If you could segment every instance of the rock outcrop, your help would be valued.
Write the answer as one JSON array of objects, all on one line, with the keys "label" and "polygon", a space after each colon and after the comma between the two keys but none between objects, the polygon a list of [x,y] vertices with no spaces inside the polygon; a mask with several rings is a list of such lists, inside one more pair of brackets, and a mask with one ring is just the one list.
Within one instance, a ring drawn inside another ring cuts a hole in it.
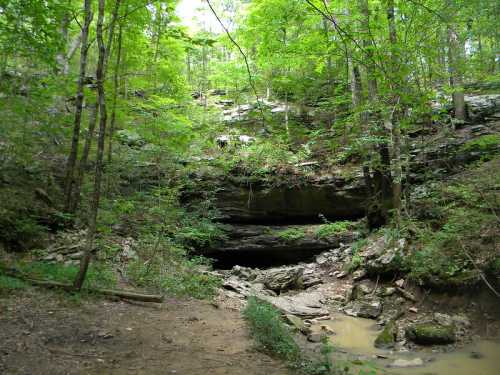
[{"label": "rock outcrop", "polygon": [[492,94],[490,95],[469,95],[465,96],[465,100],[467,109],[467,114],[470,121],[475,122],[483,121],[489,118],[493,118],[500,119],[500,94]]},{"label": "rock outcrop", "polygon": [[292,186],[287,185],[270,187],[265,185],[226,183],[222,184],[216,195],[216,205],[221,214],[221,221],[235,223],[244,223],[319,222],[319,214],[331,220],[350,219],[356,219],[365,216],[367,193],[361,178],[350,181],[339,178],[327,183],[308,183]]},{"label": "rock outcrop", "polygon": [[309,259],[323,251],[338,247],[342,243],[349,243],[358,238],[360,233],[353,231],[347,231],[337,234],[322,237],[320,230],[322,225],[267,226],[261,225],[224,225],[227,238],[209,248],[203,250],[203,254],[218,259],[222,262],[226,261],[231,265],[231,258],[238,257],[241,265],[253,266],[252,259],[260,261],[254,265],[273,265],[274,263],[283,264]]}]

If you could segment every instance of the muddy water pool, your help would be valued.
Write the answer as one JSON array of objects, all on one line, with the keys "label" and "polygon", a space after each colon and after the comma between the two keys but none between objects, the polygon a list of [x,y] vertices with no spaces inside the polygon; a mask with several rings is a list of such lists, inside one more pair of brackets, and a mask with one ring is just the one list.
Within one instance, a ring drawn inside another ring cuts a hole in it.
[{"label": "muddy water pool", "polygon": [[[481,340],[449,353],[442,353],[434,351],[430,348],[413,352],[402,352],[378,349],[373,344],[380,330],[373,320],[356,318],[339,314],[334,316],[332,320],[322,321],[319,325],[325,325],[334,331],[335,335],[331,336],[331,341],[334,347],[353,355],[372,361],[378,369],[376,374],[421,375],[500,375],[500,340]],[[397,359],[412,360],[419,358],[424,362],[424,366],[403,368],[393,368],[387,367]],[[377,355],[388,358],[377,358]]]}]

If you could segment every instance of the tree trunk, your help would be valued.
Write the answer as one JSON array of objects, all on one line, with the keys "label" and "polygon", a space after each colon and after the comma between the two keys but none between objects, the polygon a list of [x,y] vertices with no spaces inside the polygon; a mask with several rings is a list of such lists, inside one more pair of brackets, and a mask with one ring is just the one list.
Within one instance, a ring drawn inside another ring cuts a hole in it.
[{"label": "tree trunk", "polygon": [[361,20],[361,30],[364,35],[363,40],[363,46],[365,50],[365,54],[367,58],[366,70],[367,76],[368,91],[369,101],[375,101],[377,97],[378,90],[378,86],[374,68],[373,63],[374,57],[372,51],[372,44],[370,32],[370,12],[368,2],[368,0],[358,0],[358,6],[360,11],[362,15]]},{"label": "tree trunk", "polygon": [[116,62],[114,71],[113,84],[113,93],[112,112],[111,116],[109,136],[108,143],[108,156],[107,158],[109,164],[112,160],[112,146],[116,120],[116,114],[117,98],[119,87],[119,72],[121,62],[122,42],[122,26],[121,23],[119,27],[118,40]]},{"label": "tree trunk", "polygon": [[97,120],[98,104],[96,103],[90,106],[89,115],[88,126],[87,133],[83,150],[78,166],[74,191],[70,207],[69,212],[74,213],[76,212],[80,203],[81,197],[81,189],[86,169],[87,169],[88,161],[96,124]]},{"label": "tree trunk", "polygon": [[[465,102],[463,88],[463,82],[461,70],[463,47],[460,42],[452,21],[453,13],[450,11],[447,29],[448,49],[448,65],[450,86],[452,87],[452,97],[455,115],[456,120],[465,121],[466,117],[465,108]],[[452,0],[448,0],[448,6],[449,10],[453,10],[454,3]]]},{"label": "tree trunk", "polygon": [[391,101],[393,108],[388,117],[389,126],[391,130],[392,142],[392,193],[393,207],[395,214],[396,223],[399,227],[400,220],[402,185],[401,145],[401,132],[399,120],[399,112],[398,108],[399,102],[400,89],[398,73],[399,58],[397,50],[397,32],[395,18],[394,0],[387,0],[387,16],[389,28],[389,39],[391,47],[391,80],[393,93]]},{"label": "tree trunk", "polygon": [[86,275],[91,258],[96,233],[97,221],[101,190],[104,149],[105,141],[107,116],[105,98],[105,89],[104,89],[106,48],[103,39],[103,24],[105,9],[105,0],[99,0],[98,5],[98,17],[96,31],[96,35],[99,52],[98,61],[96,71],[100,119],[99,122],[99,131],[97,155],[95,172],[94,189],[89,216],[89,223],[86,247],[84,254],[80,262],[80,269],[74,281],[73,286],[76,290],[80,290],[85,280]]},{"label": "tree trunk", "polygon": [[[391,190],[390,161],[388,146],[385,142],[380,142],[376,149],[368,149],[368,153],[373,157],[376,151],[379,155],[380,163],[373,166],[372,189],[372,197],[373,201],[368,210],[368,218],[370,227],[374,228],[384,224],[387,220],[387,209],[386,204],[387,196],[392,194]],[[360,30],[363,35],[362,42],[365,57],[367,62],[365,66],[367,78],[368,98],[368,103],[371,108],[375,108],[378,97],[378,85],[376,73],[375,57],[372,51],[373,45],[370,26],[370,12],[369,5],[367,0],[357,0],[357,4],[361,15],[360,26]],[[374,135],[382,136],[387,134],[378,134],[378,126],[371,128],[369,122],[380,122],[379,114],[375,113],[365,113],[363,121],[366,125],[364,132],[367,136]]]},{"label": "tree trunk", "polygon": [[288,141],[290,140],[289,123],[289,106],[288,97],[288,93],[286,90],[285,95],[285,127]]},{"label": "tree trunk", "polygon": [[115,28],[118,17],[120,7],[121,3],[121,0],[115,0],[115,2],[109,27],[108,32],[108,37],[107,42],[105,47],[106,51],[106,53],[104,63],[104,72],[107,72],[107,69],[109,60],[111,53]]},{"label": "tree trunk", "polygon": [[80,65],[80,69],[77,90],[75,108],[75,114],[71,148],[66,167],[65,180],[65,210],[69,210],[74,182],[75,167],[78,153],[81,123],[84,95],[84,85],[87,65],[88,47],[88,37],[90,25],[92,19],[91,0],[85,0],[84,5],[85,21],[82,29],[81,42]]}]

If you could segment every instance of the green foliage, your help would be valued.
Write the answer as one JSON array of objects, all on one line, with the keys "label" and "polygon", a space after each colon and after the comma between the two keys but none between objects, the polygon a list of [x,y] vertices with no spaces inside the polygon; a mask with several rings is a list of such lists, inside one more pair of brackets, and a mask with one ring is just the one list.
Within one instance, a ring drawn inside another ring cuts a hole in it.
[{"label": "green foliage", "polygon": [[[50,263],[40,261],[27,263],[23,262],[16,264],[16,267],[22,272],[35,279],[53,281],[67,283],[72,283],[79,270],[79,266],[68,266],[56,263]],[[108,264],[93,262],[89,267],[87,276],[84,287],[99,288],[111,288],[115,286],[117,281],[115,273]]]},{"label": "green foliage", "polygon": [[351,245],[352,251],[352,257],[351,261],[348,266],[347,269],[348,272],[352,272],[354,271],[361,266],[363,262],[363,258],[358,254],[361,249],[365,247],[368,243],[368,240],[365,238],[363,239],[358,240]]},{"label": "green foliage", "polygon": [[463,145],[461,150],[464,152],[477,152],[481,153],[481,157],[482,161],[491,160],[494,154],[500,152],[500,135],[496,134],[491,134],[489,135],[484,135],[470,141]]},{"label": "green foliage", "polygon": [[411,276],[422,283],[437,284],[441,285],[446,284],[458,285],[475,283],[480,279],[477,269],[486,270],[495,262],[493,247],[498,233],[498,219],[495,213],[498,209],[498,192],[494,189],[500,182],[497,171],[500,159],[496,158],[461,174],[455,181],[451,181],[442,185],[437,185],[423,198],[416,202],[417,210],[420,204],[425,207],[430,204],[439,208],[439,212],[435,215],[423,217],[421,221],[411,220],[407,225],[415,235],[415,249],[405,262],[410,271]]},{"label": "green foliage", "polygon": [[319,238],[325,238],[342,234],[348,231],[353,227],[353,223],[349,221],[335,221],[337,222],[323,224],[316,230],[315,235]]},{"label": "green foliage", "polygon": [[273,139],[262,140],[258,139],[255,143],[244,147],[237,147],[222,154],[214,161],[215,165],[222,169],[225,174],[233,174],[240,178],[245,178],[251,182],[255,180],[263,181],[267,181],[271,184],[276,184],[283,183],[287,180],[292,180],[298,178],[294,165],[304,160],[307,155],[307,150],[302,149],[298,152],[293,151],[280,139],[273,138]]},{"label": "green foliage", "polygon": [[0,274],[0,296],[4,295],[8,296],[10,292],[18,290],[26,289],[29,285],[18,279],[4,275]]},{"label": "green foliage", "polygon": [[293,363],[298,362],[301,356],[300,349],[294,340],[290,330],[283,321],[279,312],[271,304],[258,300],[255,296],[248,299],[247,306],[243,312],[243,315],[250,327],[251,334],[261,349]]},{"label": "green foliage", "polygon": [[305,236],[305,232],[302,230],[298,228],[291,228],[286,230],[278,231],[276,234],[279,238],[286,242],[294,242],[303,239]]},{"label": "green foliage", "polygon": [[327,339],[322,342],[319,355],[311,359],[300,348],[295,341],[290,327],[285,324],[279,311],[270,304],[253,296],[248,299],[247,305],[243,312],[243,316],[249,326],[251,335],[256,342],[258,348],[266,352],[276,356],[288,362],[290,367],[305,375],[334,375],[349,374],[349,366],[347,363],[342,366],[335,365],[331,357],[334,349]]},{"label": "green foliage", "polygon": [[1,207],[0,208],[0,240],[5,243],[8,244],[14,248],[24,248],[29,247],[28,244],[41,237],[41,235],[45,233],[46,228],[37,221],[37,219],[28,215],[24,216],[20,216],[20,210],[13,211],[9,211]]},{"label": "green foliage", "polygon": [[212,246],[217,242],[225,238],[225,235],[220,225],[214,222],[209,218],[186,214],[181,221],[180,227],[176,232],[174,236],[176,242],[190,249],[200,249]]},{"label": "green foliage", "polygon": [[167,292],[174,295],[183,296],[190,296],[200,299],[205,299],[213,297],[221,283],[220,279],[206,272],[210,269],[210,264],[207,259],[200,257],[188,258],[184,249],[173,244],[169,241],[163,238],[156,238],[149,236],[141,239],[138,248],[138,259],[128,264],[127,275],[136,285],[161,293]]}]

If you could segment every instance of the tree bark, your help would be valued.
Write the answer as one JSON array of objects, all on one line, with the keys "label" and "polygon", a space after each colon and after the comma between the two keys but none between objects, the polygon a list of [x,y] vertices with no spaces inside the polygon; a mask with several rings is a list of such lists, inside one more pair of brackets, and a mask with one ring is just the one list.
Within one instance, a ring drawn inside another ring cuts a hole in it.
[{"label": "tree bark", "polygon": [[368,0],[358,0],[358,6],[360,11],[362,15],[361,20],[361,30],[364,35],[363,38],[363,46],[365,50],[365,54],[367,55],[367,62],[366,67],[368,90],[369,101],[375,101],[377,97],[378,90],[378,86],[374,68],[373,64],[374,58],[372,50],[373,44],[370,38],[370,11],[368,3]]},{"label": "tree bark", "polygon": [[99,124],[99,131],[97,155],[95,172],[94,189],[89,216],[89,223],[86,247],[84,254],[80,262],[80,269],[74,281],[73,286],[75,290],[80,290],[85,280],[86,275],[91,258],[97,227],[97,218],[100,200],[104,150],[106,130],[107,114],[106,110],[104,82],[105,78],[105,69],[106,49],[103,39],[103,24],[105,9],[105,0],[99,0],[98,5],[98,17],[96,31],[96,35],[99,52],[98,62],[96,70],[99,110],[100,115]]},{"label": "tree bark", "polygon": [[463,51],[463,47],[460,41],[452,19],[453,16],[454,0],[448,0],[447,4],[449,12],[449,18],[447,28],[448,54],[448,59],[449,81],[452,88],[452,97],[454,109],[454,114],[456,119],[464,122],[466,118],[465,107],[465,103],[463,87],[463,80],[461,71],[462,67],[461,67]]},{"label": "tree bark", "polygon": [[107,68],[112,48],[114,33],[115,28],[118,17],[120,7],[121,3],[121,0],[115,0],[115,2],[109,27],[108,33],[108,37],[107,42],[105,47],[106,49],[106,53],[104,63],[104,72],[107,72]]},{"label": "tree bark", "polygon": [[84,97],[84,85],[87,65],[88,47],[88,37],[90,25],[92,19],[91,0],[84,0],[84,9],[85,19],[81,34],[80,69],[77,90],[75,108],[75,114],[71,148],[66,167],[65,180],[65,210],[68,211],[71,202],[74,179],[75,168],[78,152],[82,113]]},{"label": "tree bark", "polygon": [[87,133],[83,150],[78,166],[74,191],[70,207],[69,212],[74,213],[76,212],[80,203],[81,197],[81,189],[83,182],[84,175],[87,168],[90,151],[97,121],[98,108],[98,104],[96,103],[90,106]]},{"label": "tree bark", "polygon": [[393,94],[392,95],[391,104],[393,108],[388,117],[388,121],[390,125],[392,140],[392,191],[393,207],[395,214],[395,221],[399,227],[401,208],[402,182],[403,172],[401,162],[401,132],[398,106],[399,104],[400,87],[398,73],[399,58],[397,50],[397,31],[395,19],[395,15],[394,0],[387,0],[387,15],[389,30],[389,39],[391,47],[391,73],[392,77],[390,77]]},{"label": "tree bark", "polygon": [[[373,201],[369,209],[368,216],[370,227],[377,227],[383,224],[387,221],[388,215],[386,202],[388,195],[392,195],[391,180],[390,170],[391,166],[388,145],[384,142],[380,142],[375,150],[371,149],[368,150],[372,158],[377,151],[380,159],[380,163],[373,165],[372,188],[372,197]],[[376,72],[375,57],[372,51],[373,45],[370,26],[370,10],[368,0],[357,0],[358,9],[361,14],[360,27],[360,32],[363,34],[362,41],[364,52],[367,62],[365,66],[367,78],[368,98],[368,103],[371,108],[376,108],[378,97],[378,85]],[[373,112],[363,114],[363,121],[366,125],[364,132],[367,136],[374,135],[387,135],[385,134],[377,134],[379,127],[370,128],[370,122],[380,122],[379,113]],[[371,173],[364,177],[366,180]]]}]

